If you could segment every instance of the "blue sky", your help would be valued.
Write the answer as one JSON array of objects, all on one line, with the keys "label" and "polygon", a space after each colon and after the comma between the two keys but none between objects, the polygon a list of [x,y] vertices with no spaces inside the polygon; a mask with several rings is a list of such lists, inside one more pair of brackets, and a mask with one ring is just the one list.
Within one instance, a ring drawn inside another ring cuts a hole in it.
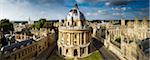
[{"label": "blue sky", "polygon": [[41,18],[45,18],[49,20],[58,19],[64,19],[66,16],[69,10],[73,7],[75,3],[77,3],[81,12],[83,12],[86,18],[86,19],[91,20],[95,19],[106,20],[121,19],[122,17],[126,19],[132,19],[136,16],[140,18],[138,19],[142,19],[145,16],[149,17],[150,20],[149,13],[149,0],[0,0],[0,19],[7,18],[11,20],[20,20],[18,21],[28,20],[30,16],[31,21],[32,20],[37,20]]}]

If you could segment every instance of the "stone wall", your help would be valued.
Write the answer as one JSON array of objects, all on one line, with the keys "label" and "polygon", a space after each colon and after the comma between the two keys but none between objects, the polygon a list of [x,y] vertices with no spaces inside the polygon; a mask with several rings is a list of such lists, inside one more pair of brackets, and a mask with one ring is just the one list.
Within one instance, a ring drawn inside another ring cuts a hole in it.
[{"label": "stone wall", "polygon": [[69,58],[78,57],[82,57],[88,55],[88,49],[90,46],[89,47],[91,40],[90,42],[91,37],[91,33],[87,30],[59,30],[59,40],[57,41],[58,49],[59,54],[64,56],[65,57],[71,57]]},{"label": "stone wall", "polygon": [[33,41],[33,43],[29,45],[19,48],[21,49],[16,49],[16,50],[8,54],[2,54],[2,60],[11,60],[9,59],[14,60],[27,60],[32,59],[32,58],[37,56],[42,53],[42,52],[46,50],[47,47],[48,49],[49,45],[48,47],[49,43],[48,37],[41,37],[40,40],[36,41]]}]

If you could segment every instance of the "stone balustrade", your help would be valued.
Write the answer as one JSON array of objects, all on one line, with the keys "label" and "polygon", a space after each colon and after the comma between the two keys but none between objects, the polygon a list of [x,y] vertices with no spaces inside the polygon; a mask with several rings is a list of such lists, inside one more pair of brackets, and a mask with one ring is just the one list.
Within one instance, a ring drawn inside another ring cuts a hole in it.
[{"label": "stone balustrade", "polygon": [[[75,46],[73,45],[69,45],[65,44],[62,42],[58,42],[59,45],[62,45],[68,48],[73,47]],[[80,45],[76,45],[76,46],[83,47],[89,46],[91,42],[88,42],[88,43]]]},{"label": "stone balustrade", "polygon": [[70,27],[61,26],[60,28],[59,26],[59,30],[89,30],[89,27],[83,26],[84,27],[80,26]]}]

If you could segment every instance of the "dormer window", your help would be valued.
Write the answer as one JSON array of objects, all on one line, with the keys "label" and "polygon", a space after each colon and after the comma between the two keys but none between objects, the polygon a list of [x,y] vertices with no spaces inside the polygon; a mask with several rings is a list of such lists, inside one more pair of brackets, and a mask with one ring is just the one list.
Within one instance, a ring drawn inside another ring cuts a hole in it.
[{"label": "dormer window", "polygon": [[77,13],[77,10],[76,9],[72,9],[71,11],[70,9],[70,12],[75,13]]},{"label": "dormer window", "polygon": [[77,13],[77,10],[73,10],[73,13]]}]

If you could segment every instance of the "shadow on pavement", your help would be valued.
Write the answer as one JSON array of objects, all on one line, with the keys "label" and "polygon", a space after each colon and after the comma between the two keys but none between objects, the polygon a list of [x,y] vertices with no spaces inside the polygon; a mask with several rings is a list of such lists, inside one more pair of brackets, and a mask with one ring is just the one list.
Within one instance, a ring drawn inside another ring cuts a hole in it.
[{"label": "shadow on pavement", "polygon": [[103,46],[104,46],[104,44],[96,39],[97,38],[92,38],[93,42],[91,43],[96,47],[97,51],[99,49]]}]

